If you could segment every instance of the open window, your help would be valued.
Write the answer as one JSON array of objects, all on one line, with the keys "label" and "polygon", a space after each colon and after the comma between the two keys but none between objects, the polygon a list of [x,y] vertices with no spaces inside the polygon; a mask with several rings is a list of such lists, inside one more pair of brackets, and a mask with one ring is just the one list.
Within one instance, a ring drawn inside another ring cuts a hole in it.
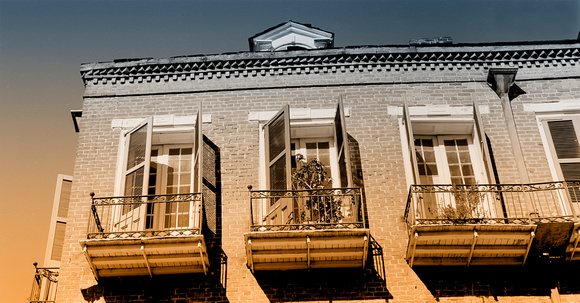
[{"label": "open window", "polygon": [[567,181],[569,190],[570,198],[577,211],[580,211],[580,187],[575,183],[580,180],[580,115],[566,115],[542,119],[541,122],[547,138],[549,151],[553,162],[553,167],[557,181]]},{"label": "open window", "polygon": [[[327,175],[332,180],[325,188],[341,188],[352,187],[352,180],[344,111],[342,102],[340,99],[336,108],[331,115],[326,114],[316,118],[297,115],[291,118],[290,108],[287,104],[267,122],[263,125],[264,143],[264,155],[265,185],[267,190],[280,191],[305,190],[308,188],[299,188],[292,180],[292,175],[304,162],[296,161],[298,154],[306,161],[317,160],[322,163]],[[264,220],[267,224],[286,224],[292,220],[292,214],[296,212],[296,200],[273,197],[266,204]],[[279,195],[284,195],[281,191]],[[304,109],[298,109],[297,112]]]},{"label": "open window", "polygon": [[[459,194],[452,187],[463,188],[485,184],[491,184],[495,181],[485,134],[482,129],[478,106],[474,104],[472,117],[459,117],[455,118],[445,117],[418,117],[411,119],[409,109],[405,103],[403,110],[406,137],[411,165],[412,180],[415,185],[440,185],[440,193],[433,187],[423,195],[421,211],[426,218],[436,218],[441,215],[442,210],[448,207],[457,207],[456,204],[467,199],[463,193]],[[487,204],[481,211],[494,216],[497,211],[496,207]],[[443,190],[444,186],[449,187]]]},{"label": "open window", "polygon": [[123,136],[124,148],[122,183],[123,204],[117,212],[116,231],[133,230],[156,230],[189,229],[201,226],[200,218],[201,204],[187,195],[201,193],[203,136],[202,131],[202,117],[201,105],[194,125],[176,127],[172,126],[154,126],[153,116],[148,118]]}]

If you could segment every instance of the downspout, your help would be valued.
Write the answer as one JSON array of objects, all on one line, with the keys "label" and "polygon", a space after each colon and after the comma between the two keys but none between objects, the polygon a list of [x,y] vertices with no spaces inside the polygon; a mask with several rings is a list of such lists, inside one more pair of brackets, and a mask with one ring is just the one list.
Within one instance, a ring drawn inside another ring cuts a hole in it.
[{"label": "downspout", "polygon": [[519,183],[529,183],[529,177],[524,160],[523,153],[521,147],[510,100],[509,94],[510,88],[514,85],[517,68],[490,68],[488,73],[487,82],[500,98],[511,145],[519,175],[520,181]]}]

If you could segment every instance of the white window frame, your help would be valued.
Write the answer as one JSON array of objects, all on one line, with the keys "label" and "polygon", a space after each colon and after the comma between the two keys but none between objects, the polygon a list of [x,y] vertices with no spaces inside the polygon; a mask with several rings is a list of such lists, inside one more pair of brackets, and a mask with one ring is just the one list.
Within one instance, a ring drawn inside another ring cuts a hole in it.
[{"label": "white window frame", "polygon": [[[331,154],[331,165],[334,158],[336,161],[336,169],[332,166],[333,184],[340,181],[334,175],[338,175],[338,160],[336,156],[336,136],[334,133],[334,120],[336,112],[336,108],[322,109],[298,108],[290,108],[290,115],[291,141],[302,139],[319,138],[331,138],[331,145],[334,149],[334,155]],[[266,172],[266,149],[264,127],[265,123],[278,112],[269,111],[267,112],[251,112],[249,115],[249,121],[258,121],[259,141],[259,168],[258,185],[260,189],[267,189]],[[319,131],[306,137],[301,137],[296,134],[296,129],[316,129]],[[350,109],[345,107],[344,111],[345,117],[350,116]],[[326,133],[323,129],[327,129]]]}]

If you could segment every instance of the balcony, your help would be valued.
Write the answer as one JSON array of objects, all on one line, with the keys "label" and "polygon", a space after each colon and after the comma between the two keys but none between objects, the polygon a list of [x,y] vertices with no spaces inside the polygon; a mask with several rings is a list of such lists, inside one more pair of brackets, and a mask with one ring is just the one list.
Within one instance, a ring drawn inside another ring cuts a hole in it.
[{"label": "balcony", "polygon": [[364,268],[369,244],[369,230],[366,226],[366,220],[361,192],[359,188],[335,188],[331,189],[303,190],[278,190],[250,191],[251,213],[251,231],[245,235],[246,250],[248,265],[252,271],[259,270],[278,270],[357,267]]},{"label": "balcony", "polygon": [[189,273],[206,273],[209,265],[205,240],[202,231],[203,216],[202,209],[202,193],[190,194],[160,195],[120,197],[92,198],[92,202],[87,239],[80,241],[85,256],[96,278],[116,276],[132,276]]},{"label": "balcony", "polygon": [[58,282],[59,272],[59,268],[37,267],[37,263],[34,263],[35,267],[35,274],[34,278],[31,292],[29,300],[30,303],[54,303],[56,299],[56,294]]},{"label": "balcony", "polygon": [[580,195],[580,182],[547,182],[549,183],[481,185],[411,185],[405,212],[405,220],[408,226],[409,238],[406,259],[411,266],[422,265],[524,265],[530,256],[554,260],[580,260],[578,209],[578,199]]}]

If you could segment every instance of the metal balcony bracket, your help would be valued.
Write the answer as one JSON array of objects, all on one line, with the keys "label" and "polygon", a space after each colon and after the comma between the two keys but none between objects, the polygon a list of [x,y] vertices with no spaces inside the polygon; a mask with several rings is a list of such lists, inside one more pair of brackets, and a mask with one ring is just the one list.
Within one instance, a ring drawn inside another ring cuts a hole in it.
[{"label": "metal balcony bracket", "polygon": [[414,266],[413,265],[415,253],[417,243],[419,235],[418,232],[415,232],[414,235],[414,239],[413,246],[411,254],[410,267]]},{"label": "metal balcony bracket", "polygon": [[98,281],[98,276],[97,271],[93,264],[91,259],[87,251],[87,247],[85,245],[83,248],[83,253],[89,264],[91,271],[92,272],[95,279],[96,280]]},{"label": "metal balcony bracket", "polygon": [[201,241],[199,242],[197,247],[198,247],[201,259],[201,261],[203,269],[205,275],[207,275],[207,270],[204,258],[203,250],[202,249],[202,245]]},{"label": "metal balcony bracket", "polygon": [[252,243],[251,239],[248,239],[247,247],[248,265],[249,266],[252,273],[254,273],[254,269],[253,258],[252,250],[251,245],[252,247]]},{"label": "metal balcony bracket", "polygon": [[526,264],[525,263],[527,259],[531,246],[532,243],[535,236],[535,232],[533,230],[530,234],[529,242],[527,246],[525,254],[523,259],[522,266]]},{"label": "metal balcony bracket", "polygon": [[575,252],[578,246],[578,245],[580,238],[580,230],[579,228],[577,234],[571,254],[570,261],[574,258]]},{"label": "metal balcony bracket", "polygon": [[310,238],[308,237],[306,238],[307,250],[307,268],[310,269],[311,267],[310,250]]},{"label": "metal balcony bracket", "polygon": [[149,273],[150,277],[152,277],[152,273],[149,261],[148,260],[147,255],[145,251],[144,245],[141,245],[141,251],[144,258],[145,263]]},{"label": "metal balcony bracket", "polygon": [[368,236],[365,235],[364,238],[363,251],[362,268],[365,269],[367,256],[368,252],[368,246],[369,242],[368,240]]},{"label": "metal balcony bracket", "polygon": [[471,262],[473,255],[477,240],[478,236],[478,235],[477,231],[474,230],[473,236],[472,243],[468,258],[467,263],[466,265],[469,266]]}]

